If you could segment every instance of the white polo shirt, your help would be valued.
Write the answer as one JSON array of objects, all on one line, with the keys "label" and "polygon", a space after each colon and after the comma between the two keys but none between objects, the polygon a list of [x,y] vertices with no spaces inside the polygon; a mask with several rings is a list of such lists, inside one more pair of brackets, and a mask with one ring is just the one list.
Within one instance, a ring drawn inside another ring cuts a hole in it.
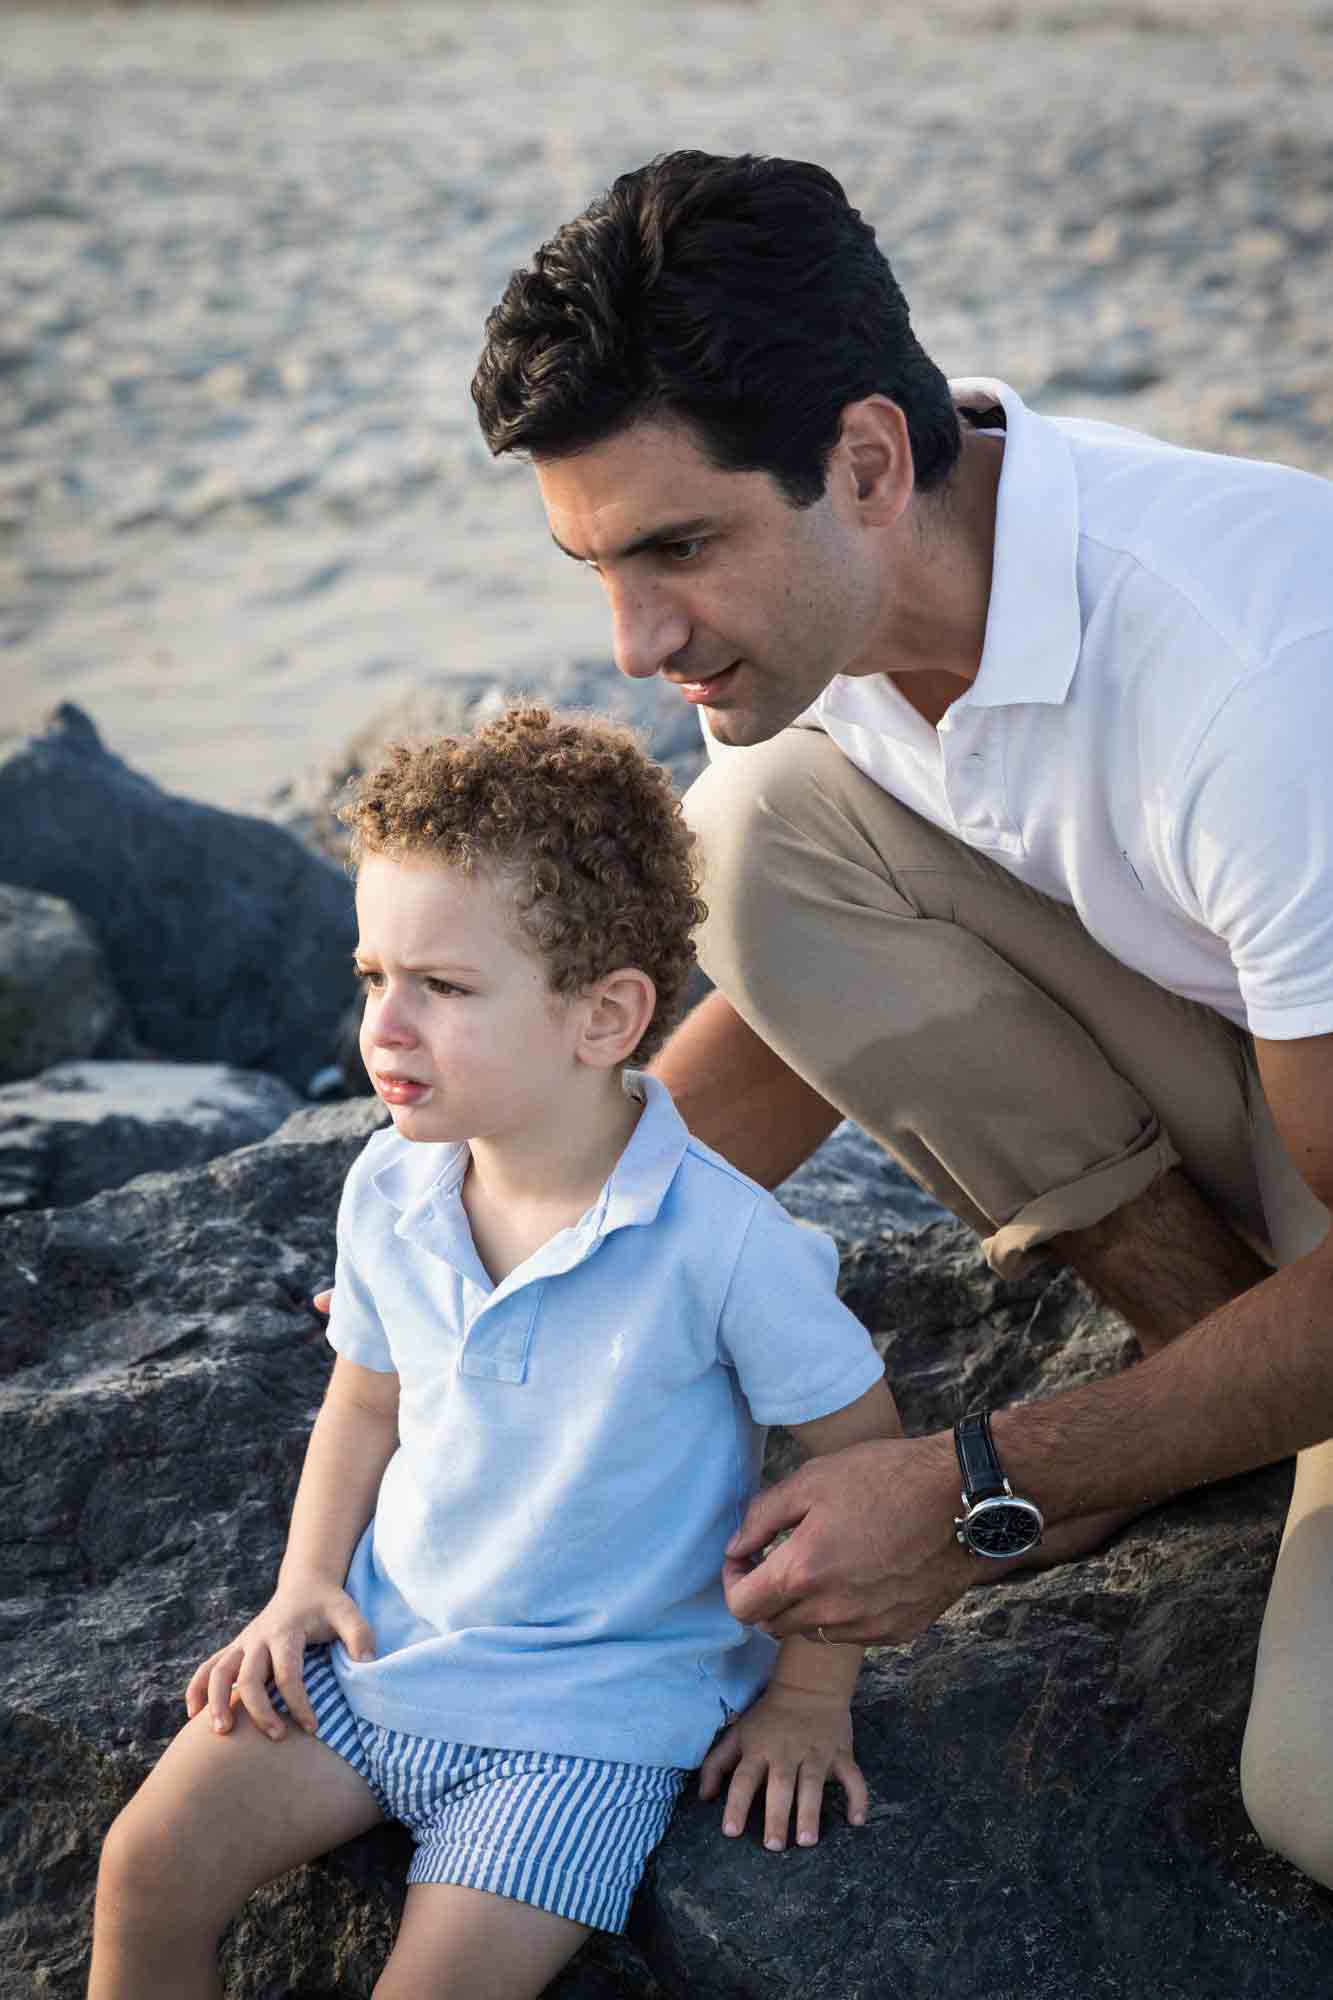
[{"label": "white polo shirt", "polygon": [[758,1480],[766,1424],[799,1424],[851,1404],[884,1374],[867,1333],[836,1297],[837,1252],[828,1238],[791,1220],[772,1197],[692,1138],[656,1079],[632,1078],[645,1110],[595,1205],[494,1287],[478,1257],[460,1195],[468,1148],[407,1142],[390,1129],[373,1135],[344,1185],[330,1343],[354,1363],[400,1375],[400,1444],[384,1475],[374,1518],[353,1555],[346,1584],[374,1631],[379,1656],[360,1665],[335,1645],[331,1662],[352,1708],[376,1723],[437,1739],[680,1767],[696,1766],[726,1716],[751,1702],[770,1674],[775,1644],[731,1618],[721,1592],[722,1555]]},{"label": "white polo shirt", "polygon": [[952,384],[957,401],[974,409],[1003,406],[1006,431],[990,605],[978,677],[932,729],[883,676],[836,677],[800,721],[823,728],[861,770],[920,814],[992,856],[1026,883],[1075,907],[1089,932],[1120,960],[1166,988],[1208,1005],[1262,1037],[1281,1039],[1333,1032],[1333,485],[1297,470],[1183,450],[1107,423],[1039,417],[1005,383],[977,378]]}]

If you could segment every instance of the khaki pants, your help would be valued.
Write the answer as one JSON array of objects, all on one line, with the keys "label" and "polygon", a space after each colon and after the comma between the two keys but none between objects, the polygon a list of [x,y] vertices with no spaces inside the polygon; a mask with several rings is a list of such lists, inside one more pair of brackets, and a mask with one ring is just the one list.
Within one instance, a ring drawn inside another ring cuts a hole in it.
[{"label": "khaki pants", "polygon": [[[1272,1264],[1302,1256],[1323,1237],[1329,1218],[1290,1163],[1268,1115],[1248,1036],[1211,1010],[1172,995],[1119,963],[1090,938],[1073,910],[1024,886],[999,865],[913,814],[858,771],[822,732],[791,728],[765,744],[712,764],[687,795],[686,814],[702,840],[709,917],[699,941],[703,966],[737,1012],[798,1075],[876,1138],[919,1184],[976,1230],[987,1258],[1003,1274],[1020,1275],[1052,1236],[1085,1228],[1131,1200],[1177,1161],[1235,1230]],[[1305,1452],[1265,1623],[1243,1767],[1247,1802],[1262,1834],[1324,1880],[1333,1878],[1333,1461],[1333,1443]]]}]

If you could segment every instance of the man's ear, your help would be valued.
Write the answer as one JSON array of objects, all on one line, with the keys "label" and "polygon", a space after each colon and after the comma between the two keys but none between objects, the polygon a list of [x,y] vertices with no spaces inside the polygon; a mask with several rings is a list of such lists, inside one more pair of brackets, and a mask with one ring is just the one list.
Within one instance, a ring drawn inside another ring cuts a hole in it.
[{"label": "man's ear", "polygon": [[656,1005],[656,987],[647,974],[635,968],[622,968],[600,978],[581,997],[588,1011],[578,1046],[579,1059],[592,1067],[612,1068],[628,1060],[650,1024]]},{"label": "man's ear", "polygon": [[840,432],[834,455],[845,469],[858,514],[871,526],[893,525],[906,509],[914,489],[914,468],[906,419],[901,407],[883,394],[875,394],[844,406]]}]

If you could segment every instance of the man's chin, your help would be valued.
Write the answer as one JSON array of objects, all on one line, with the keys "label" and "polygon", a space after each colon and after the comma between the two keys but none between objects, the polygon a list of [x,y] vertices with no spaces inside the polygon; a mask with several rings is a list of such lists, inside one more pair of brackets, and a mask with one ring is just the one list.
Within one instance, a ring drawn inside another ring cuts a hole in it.
[{"label": "man's chin", "polygon": [[772,719],[748,710],[731,707],[715,710],[705,705],[702,711],[708,732],[714,741],[725,747],[751,747],[768,740],[780,732],[794,718]]}]

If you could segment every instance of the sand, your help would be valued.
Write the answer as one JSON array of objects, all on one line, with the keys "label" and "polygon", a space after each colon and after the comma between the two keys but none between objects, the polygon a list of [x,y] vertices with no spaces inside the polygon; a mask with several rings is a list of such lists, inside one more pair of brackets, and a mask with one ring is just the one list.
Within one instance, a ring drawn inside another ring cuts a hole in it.
[{"label": "sand", "polygon": [[113,748],[172,789],[254,811],[411,691],[519,685],[615,689],[597,583],[551,548],[529,471],[491,463],[476,432],[467,390],[484,316],[514,265],[618,171],[677,144],[798,154],[827,163],[878,227],[926,343],[950,373],[1000,373],[1043,410],[1092,413],[1195,444],[1332,471],[1333,7],[1168,0],[1094,7],[1076,1],[936,0],[926,7],[764,4],[385,4],[357,6],[3,10],[0,49],[0,731],[28,727],[61,698],[86,707]]}]

